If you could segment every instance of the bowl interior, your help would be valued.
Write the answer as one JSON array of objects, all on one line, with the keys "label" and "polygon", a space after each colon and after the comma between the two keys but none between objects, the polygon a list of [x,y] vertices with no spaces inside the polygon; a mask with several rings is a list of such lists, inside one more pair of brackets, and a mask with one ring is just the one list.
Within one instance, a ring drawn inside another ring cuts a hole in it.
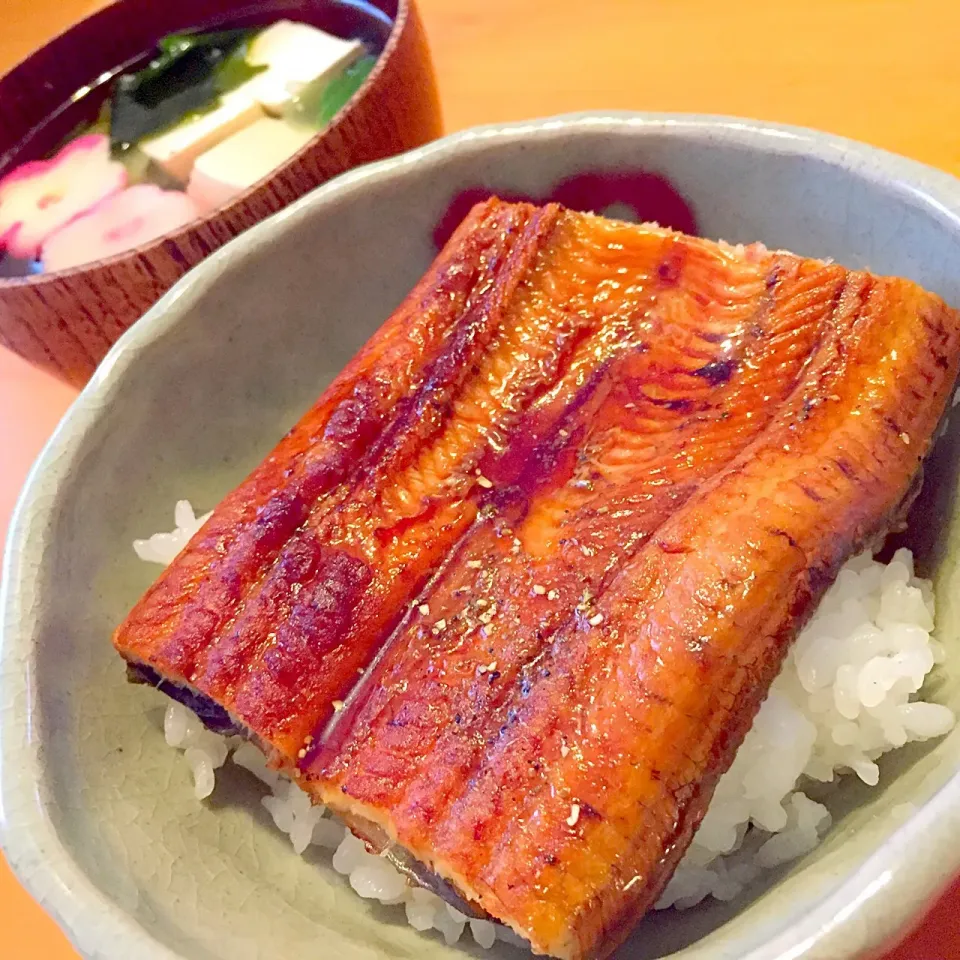
[{"label": "bowl interior", "polygon": [[[960,305],[960,223],[883,166],[831,144],[817,156],[808,141],[775,130],[760,135],[728,127],[607,120],[480,134],[344,178],[249,234],[206,262],[139,324],[91,387],[32,481],[12,543],[3,669],[8,673],[25,668],[16,651],[28,649],[29,699],[19,704],[23,721],[6,719],[2,746],[30,758],[37,792],[4,786],[8,835],[30,823],[38,804],[53,832],[37,831],[36,859],[84,875],[90,885],[73,886],[78,913],[93,891],[132,921],[127,933],[156,940],[155,954],[104,941],[96,926],[64,916],[83,950],[96,957],[283,958],[305,954],[359,958],[453,957],[436,933],[421,936],[405,925],[402,912],[359,900],[323,857],[297,859],[258,802],[261,790],[242,770],[227,771],[209,803],[195,802],[186,764],[162,742],[163,698],[125,683],[123,666],[110,647],[109,634],[157,572],[134,558],[130,540],[171,526],[173,502],[185,496],[207,510],[255,465],[404,296],[432,260],[434,229],[457,194],[475,187],[541,198],[573,174],[659,173],[685,201],[705,236],[764,243],[908,277]],[[669,911],[646,919],[618,956],[641,959],[679,953],[686,958],[745,957],[810,912],[954,776],[960,751],[960,729],[936,744],[904,750],[883,761],[883,788],[866,797],[853,788],[834,809],[842,815],[826,843],[767,887],[731,905],[716,904],[682,914]],[[934,456],[931,485],[914,514],[922,567],[937,578],[940,637],[956,655],[960,595],[953,589],[958,528],[953,506],[957,434],[949,431]],[[960,710],[960,658],[953,658],[936,679],[939,699]]]}]

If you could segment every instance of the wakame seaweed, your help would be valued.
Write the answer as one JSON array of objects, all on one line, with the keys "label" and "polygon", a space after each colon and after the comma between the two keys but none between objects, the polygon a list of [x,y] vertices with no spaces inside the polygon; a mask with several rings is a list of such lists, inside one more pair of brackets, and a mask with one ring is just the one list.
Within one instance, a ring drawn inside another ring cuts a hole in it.
[{"label": "wakame seaweed", "polygon": [[110,139],[114,150],[121,149],[173,126],[191,114],[204,112],[218,105],[221,96],[238,87],[266,68],[252,66],[246,60],[249,44],[259,31],[255,29],[236,29],[209,33],[189,33],[169,35],[158,42],[158,55],[142,70],[119,77],[114,88],[111,108]]}]

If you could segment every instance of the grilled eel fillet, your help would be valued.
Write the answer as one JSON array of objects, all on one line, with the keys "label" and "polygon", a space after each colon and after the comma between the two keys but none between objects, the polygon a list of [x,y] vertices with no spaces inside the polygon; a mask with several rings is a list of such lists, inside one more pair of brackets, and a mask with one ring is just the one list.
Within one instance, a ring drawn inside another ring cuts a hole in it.
[{"label": "grilled eel fillet", "polygon": [[661,229],[492,199],[474,209],[414,291],[258,469],[227,498],[117,631],[113,641],[136,679],[153,682],[195,708],[214,729],[243,729],[304,788],[357,826],[401,846],[476,906],[530,940],[535,950],[570,960],[607,956],[654,901],[674,870],[796,634],[843,562],[883,531],[913,483],[958,372],[959,315],[916,285],[757,247],[735,248]]}]

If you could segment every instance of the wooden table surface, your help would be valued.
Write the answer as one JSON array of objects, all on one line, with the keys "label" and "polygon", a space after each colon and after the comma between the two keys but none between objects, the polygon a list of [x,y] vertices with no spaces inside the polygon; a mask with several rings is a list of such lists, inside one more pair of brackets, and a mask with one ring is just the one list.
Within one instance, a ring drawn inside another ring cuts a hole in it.
[{"label": "wooden table surface", "polygon": [[[526,118],[580,109],[607,108],[725,113],[806,125],[857,138],[960,174],[960,59],[957,54],[960,14],[959,0],[782,0],[761,4],[742,0],[464,0],[419,0],[434,52],[448,131],[487,122]],[[4,533],[15,498],[31,463],[73,397],[74,392],[0,349],[0,534]],[[23,891],[0,860],[0,957],[9,960],[77,960],[65,937]],[[96,0],[0,0],[0,73],[58,30],[98,6]],[[960,960],[960,883],[955,885],[912,936],[883,960]]]}]

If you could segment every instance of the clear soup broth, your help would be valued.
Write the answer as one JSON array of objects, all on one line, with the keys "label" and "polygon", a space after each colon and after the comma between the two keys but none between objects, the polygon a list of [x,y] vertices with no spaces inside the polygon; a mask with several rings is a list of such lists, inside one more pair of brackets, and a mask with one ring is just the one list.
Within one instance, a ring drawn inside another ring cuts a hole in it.
[{"label": "clear soup broth", "polygon": [[278,5],[237,10],[227,22],[203,23],[158,39],[156,47],[94,78],[0,159],[0,279],[68,269],[124,252],[176,230],[232,201],[297,153],[331,122],[362,84],[382,53],[394,23],[390,15],[364,0],[335,0],[326,4]]}]

